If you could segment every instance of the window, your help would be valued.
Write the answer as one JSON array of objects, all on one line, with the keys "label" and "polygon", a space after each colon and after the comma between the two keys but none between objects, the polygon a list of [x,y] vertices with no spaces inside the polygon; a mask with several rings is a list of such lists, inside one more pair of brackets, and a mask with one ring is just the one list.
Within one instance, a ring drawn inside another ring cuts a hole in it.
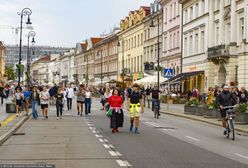
[{"label": "window", "polygon": [[195,34],[195,46],[194,51],[195,49],[195,54],[198,54],[198,34],[199,33]]},{"label": "window", "polygon": [[138,73],[140,70],[139,66],[140,64],[139,59],[139,55],[137,58],[137,69]]},{"label": "window", "polygon": [[138,35],[137,48],[140,44],[140,36]]},{"label": "window", "polygon": [[165,8],[164,16],[165,20],[165,25],[167,22],[167,8]]},{"label": "window", "polygon": [[189,38],[189,55],[191,55],[193,50],[193,38],[192,34]]},{"label": "window", "polygon": [[215,45],[218,45],[219,43],[219,23],[216,23],[215,37],[216,38],[215,41]]},{"label": "window", "polygon": [[226,36],[227,34],[226,39],[226,43],[229,44],[230,42],[230,36],[231,38],[230,29],[230,24],[229,22],[226,26]]},{"label": "window", "polygon": [[144,32],[144,37],[145,35],[144,39],[146,42],[146,29]]},{"label": "window", "polygon": [[244,37],[244,18],[240,18],[240,41],[241,43]]},{"label": "window", "polygon": [[202,12],[204,15],[205,11],[205,0],[202,0]]},{"label": "window", "polygon": [[172,19],[173,15],[173,4],[171,4],[170,9],[171,9],[170,12],[170,19]]},{"label": "window", "polygon": [[170,46],[169,44],[169,49],[173,48],[172,47],[173,41],[172,43],[173,38],[172,40],[172,33],[170,36],[169,42]]},{"label": "window", "polygon": [[205,32],[203,31],[201,31],[201,49],[203,53],[205,49],[205,40],[204,42],[205,38]]},{"label": "window", "polygon": [[143,45],[143,33],[141,33],[141,45]]},{"label": "window", "polygon": [[187,53],[188,47],[188,40],[186,36],[184,39],[184,55],[187,56],[189,54]]},{"label": "window", "polygon": [[186,8],[185,13],[185,23],[189,22],[188,21],[188,10]]},{"label": "window", "polygon": [[134,49],[136,46],[136,41],[137,43],[136,39],[136,35],[134,38]]},{"label": "window", "polygon": [[167,51],[167,37],[165,37],[164,40],[164,51]]},{"label": "window", "polygon": [[199,7],[198,2],[195,7],[195,17],[198,17],[198,12],[199,8],[198,10]]},{"label": "window", "polygon": [[177,47],[176,46],[176,33],[174,33],[173,36],[173,48]]},{"label": "window", "polygon": [[180,43],[179,45],[180,41],[180,34],[178,30],[177,35],[177,47],[179,47]]},{"label": "window", "polygon": [[174,4],[174,17],[176,17],[176,1]]},{"label": "window", "polygon": [[190,20],[194,19],[193,18],[193,6],[191,6],[190,9]]}]

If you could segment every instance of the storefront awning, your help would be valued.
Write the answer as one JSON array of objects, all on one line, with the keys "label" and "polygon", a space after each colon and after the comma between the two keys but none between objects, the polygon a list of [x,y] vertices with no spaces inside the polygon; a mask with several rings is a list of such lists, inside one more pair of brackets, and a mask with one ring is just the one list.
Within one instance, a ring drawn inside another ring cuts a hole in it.
[{"label": "storefront awning", "polygon": [[[187,72],[179,74],[173,77],[169,80],[170,82],[170,84],[178,84],[183,80],[189,77],[196,76],[200,74],[204,74],[204,71],[195,71],[191,72]],[[163,84],[167,84],[167,80],[166,82],[161,83]]]}]

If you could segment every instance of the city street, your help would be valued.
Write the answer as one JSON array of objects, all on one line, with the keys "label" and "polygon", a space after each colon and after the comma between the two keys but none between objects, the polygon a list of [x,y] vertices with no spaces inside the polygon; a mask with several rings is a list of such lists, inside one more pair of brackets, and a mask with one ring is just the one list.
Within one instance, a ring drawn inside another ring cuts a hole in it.
[{"label": "city street", "polygon": [[55,115],[55,108],[51,106],[49,120],[44,121],[40,118],[39,120],[29,120],[18,130],[16,135],[12,137],[0,147],[0,163],[43,163],[54,164],[58,167],[109,167],[116,167],[155,168],[174,167],[178,168],[183,167],[194,168],[203,167],[209,167],[238,168],[247,167],[248,161],[248,137],[244,136],[237,136],[235,141],[225,138],[222,134],[222,128],[213,126],[190,120],[169,116],[163,114],[159,120],[153,118],[152,112],[147,109],[141,117],[140,135],[129,132],[129,122],[128,113],[125,111],[125,116],[124,128],[120,129],[120,133],[113,134],[109,128],[109,119],[105,116],[105,112],[99,110],[101,106],[98,99],[94,99],[92,105],[92,115],[83,118],[76,116],[76,110],[66,111],[63,119],[57,121]]}]

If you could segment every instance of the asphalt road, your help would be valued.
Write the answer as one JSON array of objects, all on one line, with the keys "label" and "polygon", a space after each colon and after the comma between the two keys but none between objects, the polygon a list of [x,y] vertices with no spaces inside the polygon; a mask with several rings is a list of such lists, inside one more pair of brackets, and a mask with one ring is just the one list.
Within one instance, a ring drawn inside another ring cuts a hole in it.
[{"label": "asphalt road", "polygon": [[171,116],[163,115],[158,119],[154,119],[151,111],[147,109],[141,116],[140,134],[129,133],[129,113],[125,110],[125,118],[124,127],[120,129],[120,133],[113,134],[109,126],[109,119],[105,116],[105,112],[99,110],[101,107],[99,100],[94,99],[92,105],[92,113],[90,116],[78,117],[75,108],[75,101],[73,110],[69,111],[65,110],[65,115],[63,120],[56,121],[54,106],[49,109],[49,120],[44,121],[40,118],[36,120],[29,119],[17,132],[25,135],[13,136],[5,143],[0,148],[0,163],[47,163],[54,164],[58,167],[75,167],[104,168],[130,167],[139,168],[210,168],[214,167],[223,168],[244,168],[248,167],[248,137],[237,135],[236,140],[226,139],[222,134],[222,129],[218,127],[186,119]]},{"label": "asphalt road", "polygon": [[99,110],[100,108],[100,104],[98,100],[93,102],[93,116],[88,117],[88,121],[92,123],[104,138],[108,139],[112,146],[114,146],[118,152],[122,154],[122,159],[128,161],[134,168],[162,168],[166,167],[171,168],[207,168],[211,167],[236,168],[248,167],[248,137],[244,136],[237,136],[236,140],[234,141],[225,138],[222,134],[222,129],[206,124],[176,117],[163,115],[159,120],[153,118],[153,114],[150,110],[146,109],[145,113],[141,117],[142,122],[140,128],[141,134],[138,135],[133,133],[129,133],[129,123],[128,112],[125,112],[125,121],[124,126],[119,134],[113,134],[109,127],[109,119],[105,117],[104,112]]}]

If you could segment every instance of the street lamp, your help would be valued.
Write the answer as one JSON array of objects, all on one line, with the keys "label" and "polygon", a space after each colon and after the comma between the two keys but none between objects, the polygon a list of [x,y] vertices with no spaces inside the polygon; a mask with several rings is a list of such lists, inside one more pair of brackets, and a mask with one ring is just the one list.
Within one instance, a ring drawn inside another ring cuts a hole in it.
[{"label": "street lamp", "polygon": [[[122,93],[123,95],[123,100],[124,98],[124,92],[125,88],[124,83],[125,85],[124,80],[124,42],[122,38],[121,42],[122,40],[122,70],[121,68],[122,72],[122,85],[123,89],[122,87],[123,91]],[[120,43],[119,40],[117,46],[120,47]]]},{"label": "street lamp", "polygon": [[37,34],[33,31],[30,31],[28,34],[28,40],[27,55],[27,84],[29,87],[30,83],[30,66],[31,64],[30,59],[30,55],[29,40],[31,36],[32,38],[32,39],[31,43],[34,44],[35,43],[34,36]]},{"label": "street lamp", "polygon": [[[157,85],[159,91],[160,85],[160,64],[159,66],[160,58],[160,51],[159,42],[160,44],[159,39],[159,14],[160,10],[159,9],[159,5],[157,1],[155,1],[155,2],[151,4],[151,15],[157,15],[157,25],[158,29],[156,30],[158,30],[157,35],[158,33],[157,38],[157,48],[158,46],[157,51]],[[150,27],[157,27],[154,24],[154,23],[153,19],[152,19]]]},{"label": "street lamp", "polygon": [[24,8],[21,12],[21,13],[18,12],[17,14],[21,16],[20,29],[20,36],[19,51],[19,59],[18,74],[18,86],[20,86],[20,82],[21,70],[21,56],[22,40],[22,31],[23,25],[22,27],[23,20],[23,16],[28,16],[26,24],[29,25],[31,25],[32,24],[30,20],[30,15],[32,14],[32,10],[29,8]]}]

